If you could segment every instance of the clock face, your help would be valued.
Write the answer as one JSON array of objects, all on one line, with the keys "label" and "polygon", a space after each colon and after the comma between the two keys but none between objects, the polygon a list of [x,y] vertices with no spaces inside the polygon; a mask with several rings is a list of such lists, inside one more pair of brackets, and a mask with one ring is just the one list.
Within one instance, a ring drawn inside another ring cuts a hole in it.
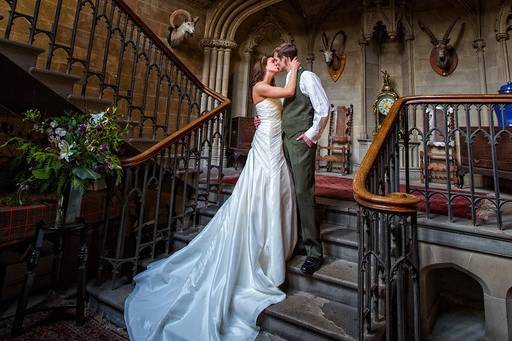
[{"label": "clock face", "polygon": [[377,108],[380,113],[384,115],[387,115],[392,106],[395,101],[395,99],[393,96],[389,95],[383,97],[378,101]]}]

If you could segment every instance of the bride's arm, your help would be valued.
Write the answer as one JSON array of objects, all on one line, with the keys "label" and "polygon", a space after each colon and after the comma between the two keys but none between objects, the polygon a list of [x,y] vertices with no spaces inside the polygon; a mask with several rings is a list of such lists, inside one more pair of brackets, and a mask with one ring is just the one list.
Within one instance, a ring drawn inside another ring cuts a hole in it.
[{"label": "bride's arm", "polygon": [[265,98],[285,98],[292,97],[295,93],[296,88],[297,84],[297,75],[300,64],[296,58],[291,62],[291,73],[290,78],[288,82],[285,87],[278,87],[274,86],[264,83],[258,83],[254,86],[255,94],[258,96]]}]

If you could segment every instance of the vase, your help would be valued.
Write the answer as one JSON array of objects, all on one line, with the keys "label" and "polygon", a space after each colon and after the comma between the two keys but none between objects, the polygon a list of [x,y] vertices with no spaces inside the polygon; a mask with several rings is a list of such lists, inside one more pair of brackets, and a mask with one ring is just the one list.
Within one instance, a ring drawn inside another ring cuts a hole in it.
[{"label": "vase", "polygon": [[[507,127],[512,126],[512,104],[495,104],[493,107],[496,114],[498,126],[503,126]],[[501,86],[499,90],[498,89],[499,94],[505,94],[509,95],[512,94],[512,82],[507,82]]]},{"label": "vase", "polygon": [[57,204],[57,210],[56,215],[55,226],[57,227],[61,226],[65,224],[76,223],[80,217],[81,213],[81,206],[83,194],[81,191],[74,189],[71,185],[67,185],[59,196]]}]

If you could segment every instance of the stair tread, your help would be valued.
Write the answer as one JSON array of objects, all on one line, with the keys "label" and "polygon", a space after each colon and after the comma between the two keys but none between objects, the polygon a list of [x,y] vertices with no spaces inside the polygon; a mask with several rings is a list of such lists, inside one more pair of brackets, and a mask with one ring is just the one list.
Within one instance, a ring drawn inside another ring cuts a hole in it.
[{"label": "stair tread", "polygon": [[[285,300],[277,304],[272,305],[264,310],[264,314],[275,317],[311,330],[337,340],[354,340],[346,330],[352,330],[357,323],[357,309],[349,306],[310,294],[305,292],[298,291],[296,292],[288,293]],[[353,326],[348,326],[349,322]]]},{"label": "stair tread", "polygon": [[265,331],[260,331],[255,340],[253,341],[287,341],[287,340],[283,338]]},{"label": "stair tread", "polygon": [[3,45],[10,45],[10,46],[18,48],[27,50],[35,54],[39,54],[45,52],[46,50],[40,47],[20,42],[7,39],[3,38],[0,38],[0,44]]},{"label": "stair tread", "polygon": [[199,214],[205,216],[213,217],[215,215],[219,208],[219,206],[215,205],[212,205],[199,209]]},{"label": "stair tread", "polygon": [[354,289],[357,289],[358,265],[356,263],[341,259],[333,258],[330,257],[324,258],[324,262],[319,270],[314,273],[315,274],[309,275],[303,274],[300,270],[300,268],[304,262],[306,256],[297,256],[288,262],[287,267],[289,271],[311,277],[316,279],[333,283]]},{"label": "stair tread", "polygon": [[316,196],[316,204],[319,206],[325,206],[332,210],[340,211],[345,212],[349,211],[350,212],[356,214],[358,210],[358,205],[355,201],[338,199]]},{"label": "stair tread", "polygon": [[102,99],[104,98],[99,98],[91,96],[85,96],[73,95],[71,94],[67,96],[68,100],[87,101],[91,102],[95,102],[108,105],[112,104],[112,100]]},{"label": "stair tread", "polygon": [[351,228],[333,224],[322,224],[320,228],[321,238],[324,241],[326,241],[356,248],[358,247],[358,235],[357,231]]},{"label": "stair tread", "polygon": [[33,67],[29,69],[30,73],[38,73],[52,76],[56,77],[60,77],[69,79],[71,81],[77,81],[81,79],[79,76],[74,75],[60,72],[56,71]]}]

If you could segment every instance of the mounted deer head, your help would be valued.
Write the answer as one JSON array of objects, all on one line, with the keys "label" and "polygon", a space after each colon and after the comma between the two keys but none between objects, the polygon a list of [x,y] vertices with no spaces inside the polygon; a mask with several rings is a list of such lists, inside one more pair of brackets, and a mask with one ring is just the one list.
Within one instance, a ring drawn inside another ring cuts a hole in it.
[{"label": "mounted deer head", "polygon": [[[192,18],[191,14],[187,11],[182,9],[178,9],[173,12],[170,16],[169,20],[170,24],[168,37],[168,42],[171,47],[175,47],[181,44],[185,40],[189,37],[192,36],[195,30],[195,26],[199,18],[198,17]],[[177,25],[177,19],[181,17],[183,18],[181,24]]]},{"label": "mounted deer head", "polygon": [[433,46],[431,54],[431,64],[434,70],[439,74],[443,76],[446,76],[450,74],[455,70],[458,60],[457,54],[453,46],[449,44],[450,40],[449,36],[453,28],[460,17],[457,17],[451,24],[441,39],[436,38],[436,37],[429,28],[420,21],[418,23],[422,31],[428,35]]},{"label": "mounted deer head", "polygon": [[[324,48],[319,51],[323,53],[325,62],[327,66],[332,79],[336,82],[339,78],[344,69],[346,61],[346,56],[344,53],[347,38],[345,32],[342,30],[336,32],[332,39],[330,43],[325,32],[322,32],[322,41]],[[336,39],[340,34],[342,38],[342,42],[341,49],[338,53],[334,47],[334,43]]]}]

